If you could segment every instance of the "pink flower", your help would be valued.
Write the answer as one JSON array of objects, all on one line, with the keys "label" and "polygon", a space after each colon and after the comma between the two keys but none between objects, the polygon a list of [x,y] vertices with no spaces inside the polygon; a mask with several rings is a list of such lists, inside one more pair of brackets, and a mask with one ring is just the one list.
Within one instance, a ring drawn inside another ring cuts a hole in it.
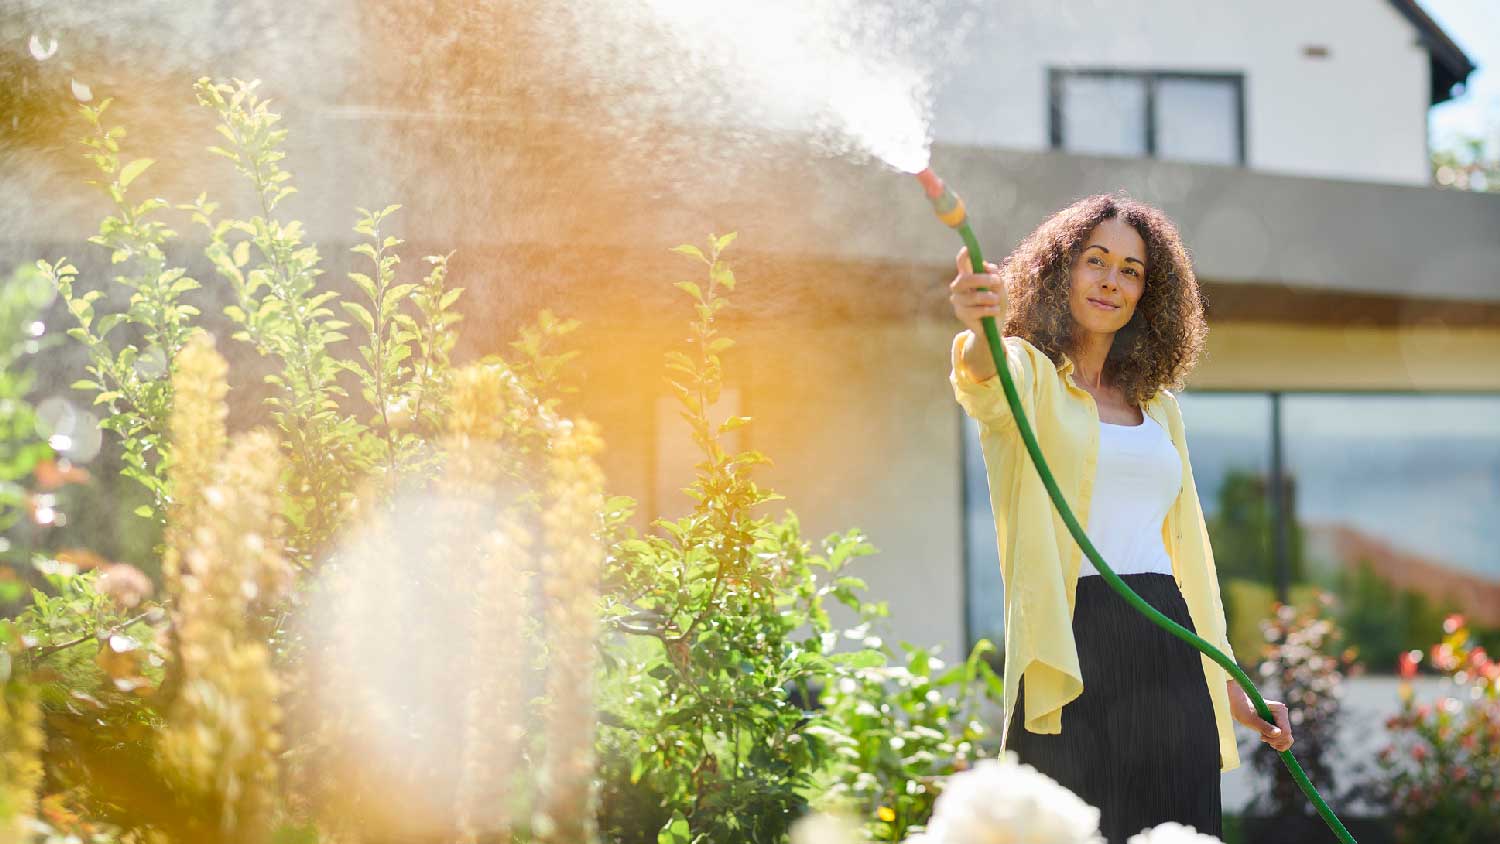
[{"label": "pink flower", "polygon": [[1426,745],[1420,744],[1412,745],[1411,754],[1412,758],[1418,762],[1422,762],[1428,755],[1428,751]]},{"label": "pink flower", "polygon": [[1417,665],[1421,656],[1421,651],[1406,651],[1398,654],[1398,669],[1400,676],[1404,679],[1410,679],[1416,675],[1417,669]]},{"label": "pink flower", "polygon": [[153,585],[150,579],[138,569],[128,564],[118,563],[105,566],[96,586],[98,592],[107,596],[119,607],[126,610],[133,609],[152,593]]}]

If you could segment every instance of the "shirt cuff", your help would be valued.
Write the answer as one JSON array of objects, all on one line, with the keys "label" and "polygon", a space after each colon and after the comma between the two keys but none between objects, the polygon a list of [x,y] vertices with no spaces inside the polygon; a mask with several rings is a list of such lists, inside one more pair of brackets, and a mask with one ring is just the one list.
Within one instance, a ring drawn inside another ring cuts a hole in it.
[{"label": "shirt cuff", "polygon": [[[998,372],[983,380],[976,380],[963,361],[965,340],[972,335],[967,331],[957,333],[953,341],[950,380],[957,401],[969,415],[978,421],[997,428],[1014,427],[1014,417],[1005,395],[1003,384]],[[1007,342],[1004,338],[1002,342],[1006,361],[1010,368],[1013,382],[1023,400],[1030,394],[1031,385],[1024,351],[1017,347],[1018,341]],[[974,342],[983,343],[987,341],[981,336],[974,335]]]}]

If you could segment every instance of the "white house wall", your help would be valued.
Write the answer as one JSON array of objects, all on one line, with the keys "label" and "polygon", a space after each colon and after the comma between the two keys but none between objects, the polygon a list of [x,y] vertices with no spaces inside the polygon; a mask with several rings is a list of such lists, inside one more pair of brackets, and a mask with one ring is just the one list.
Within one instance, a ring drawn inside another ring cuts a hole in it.
[{"label": "white house wall", "polygon": [[[983,2],[962,42],[941,46],[933,135],[940,142],[1037,150],[1048,148],[1048,67],[1140,69],[1244,74],[1246,164],[1257,170],[1330,178],[1413,184],[1429,183],[1426,112],[1429,106],[1429,59],[1414,28],[1385,0],[1320,0],[1314,3],[1277,0],[1241,4],[1227,0],[1120,0],[1108,3]],[[1303,55],[1306,46],[1325,46],[1329,55],[1317,59]],[[957,24],[958,8],[947,11]]]}]

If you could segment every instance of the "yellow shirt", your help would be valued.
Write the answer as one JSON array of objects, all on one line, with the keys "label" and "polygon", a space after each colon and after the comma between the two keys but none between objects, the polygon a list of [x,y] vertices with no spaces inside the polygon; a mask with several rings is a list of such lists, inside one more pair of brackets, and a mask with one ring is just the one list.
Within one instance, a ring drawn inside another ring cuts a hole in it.
[{"label": "yellow shirt", "polygon": [[[950,380],[959,404],[978,422],[1005,589],[1004,626],[1004,749],[1020,677],[1025,676],[1024,727],[1035,733],[1060,733],[1062,706],[1082,694],[1083,684],[1072,626],[1075,590],[1083,552],[1056,511],[1022,441],[998,374],[978,383],[963,364],[964,343],[970,332],[962,331],[953,340]],[[1065,355],[1060,366],[1023,337],[1004,337],[1008,365],[1023,408],[1056,481],[1079,523],[1087,526],[1099,444],[1099,417],[1094,398],[1072,380],[1073,361]],[[1161,390],[1143,408],[1169,435],[1182,460],[1182,487],[1162,526],[1163,540],[1196,632],[1232,658],[1214,561],[1188,456],[1180,408],[1171,391]],[[1221,772],[1240,765],[1226,686],[1229,674],[1205,654],[1201,658],[1219,734]]]}]

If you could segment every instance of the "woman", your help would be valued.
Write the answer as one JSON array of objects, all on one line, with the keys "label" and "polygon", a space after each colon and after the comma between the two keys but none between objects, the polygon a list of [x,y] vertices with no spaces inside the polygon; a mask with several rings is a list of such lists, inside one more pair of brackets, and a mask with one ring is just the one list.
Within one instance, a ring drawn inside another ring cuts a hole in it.
[{"label": "woman", "polygon": [[1018,394],[1045,458],[1076,517],[1107,564],[1147,602],[1231,656],[1213,559],[1188,458],[1180,411],[1173,395],[1201,354],[1207,330],[1197,280],[1176,228],[1161,211],[1118,194],[1085,197],[1047,219],[1002,264],[975,275],[963,250],[949,296],[956,316],[968,329],[954,338],[952,382],[959,403],[979,424],[1005,584],[1005,725],[1001,745],[1101,810],[1101,830],[1111,844],[1170,820],[1222,837],[1219,774],[1240,764],[1230,718],[1252,729],[1279,751],[1293,742],[1286,705],[1268,701],[1277,725],[1262,721],[1244,691],[1221,667],[1142,615],[1107,585],[1057,515],[1020,437],[983,333],[981,318],[995,317]]}]

